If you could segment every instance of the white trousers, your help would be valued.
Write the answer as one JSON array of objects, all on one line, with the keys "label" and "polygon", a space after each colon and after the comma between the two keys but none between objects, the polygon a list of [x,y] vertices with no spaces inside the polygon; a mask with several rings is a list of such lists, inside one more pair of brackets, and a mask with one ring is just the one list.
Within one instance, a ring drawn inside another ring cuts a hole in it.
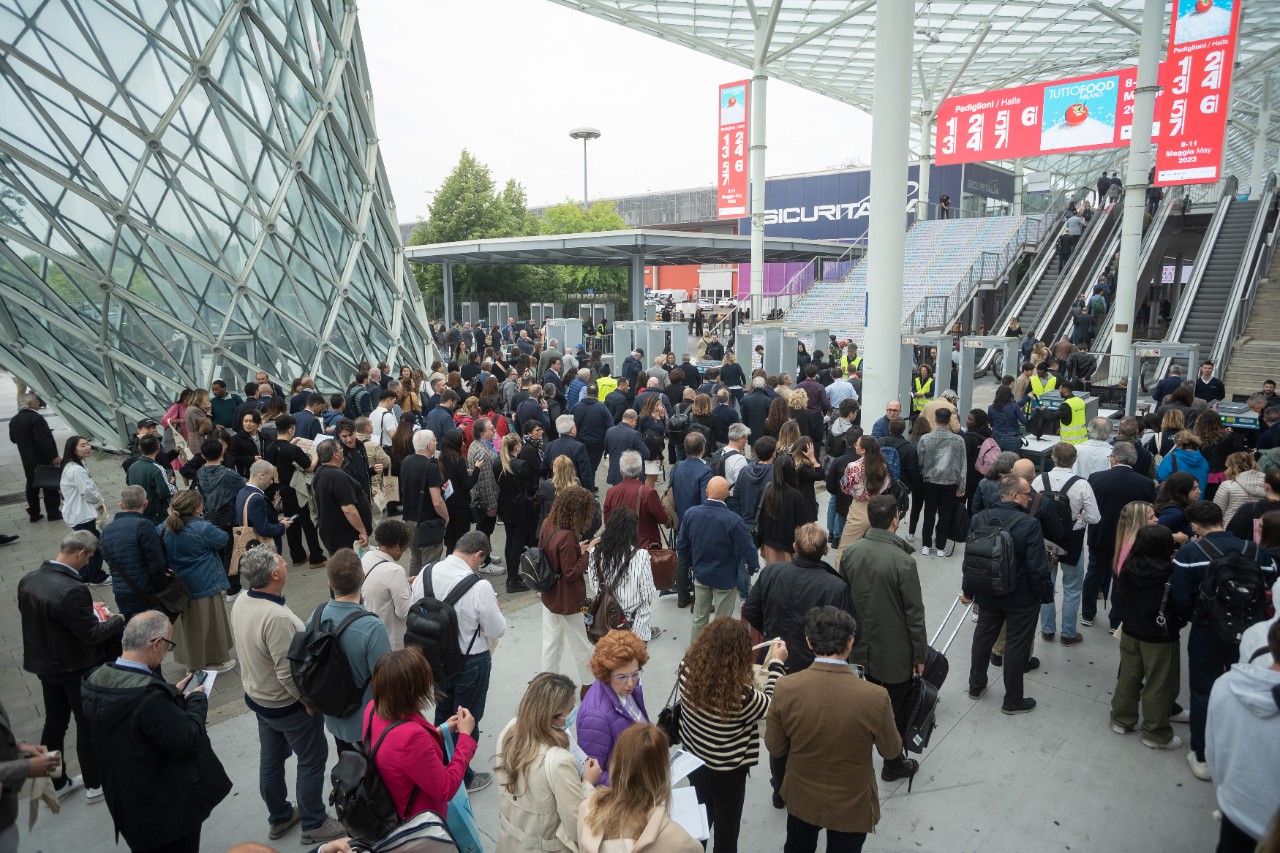
[{"label": "white trousers", "polygon": [[[573,678],[576,672],[577,684],[590,685],[595,679],[588,664],[594,650],[586,634],[583,616],[577,613],[567,616],[552,613],[544,607],[542,622],[542,670],[546,672],[559,672]],[[567,670],[561,668],[559,663],[567,650],[574,665]]]}]

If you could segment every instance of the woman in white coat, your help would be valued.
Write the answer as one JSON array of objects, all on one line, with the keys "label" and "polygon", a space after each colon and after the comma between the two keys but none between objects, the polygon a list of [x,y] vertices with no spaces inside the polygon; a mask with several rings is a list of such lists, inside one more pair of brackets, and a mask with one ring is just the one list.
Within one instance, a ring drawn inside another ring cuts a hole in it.
[{"label": "woman in white coat", "polygon": [[523,851],[549,851],[578,853],[578,821],[580,808],[601,777],[602,769],[594,759],[588,759],[582,768],[569,750],[570,740],[567,732],[575,704],[576,687],[570,679],[560,674],[543,672],[531,681],[518,707],[517,715],[498,736],[494,770],[498,773],[500,829],[497,853],[519,853]]},{"label": "woman in white coat", "polygon": [[[104,501],[88,470],[86,460],[92,453],[92,448],[88,439],[81,436],[72,436],[66,440],[62,456],[60,486],[62,498],[62,514],[64,522],[74,530],[88,531],[99,537],[98,519],[104,508]],[[96,585],[106,583],[109,579],[103,568],[103,555],[99,547],[81,572],[82,581]]]}]

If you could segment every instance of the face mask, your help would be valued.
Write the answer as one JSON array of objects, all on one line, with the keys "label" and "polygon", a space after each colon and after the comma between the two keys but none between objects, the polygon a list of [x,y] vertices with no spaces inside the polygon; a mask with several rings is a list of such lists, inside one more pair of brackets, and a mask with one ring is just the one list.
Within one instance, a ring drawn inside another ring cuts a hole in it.
[{"label": "face mask", "polygon": [[577,705],[574,708],[566,718],[565,724],[562,726],[557,726],[553,724],[553,728],[562,732],[566,732],[574,724],[578,710]]}]

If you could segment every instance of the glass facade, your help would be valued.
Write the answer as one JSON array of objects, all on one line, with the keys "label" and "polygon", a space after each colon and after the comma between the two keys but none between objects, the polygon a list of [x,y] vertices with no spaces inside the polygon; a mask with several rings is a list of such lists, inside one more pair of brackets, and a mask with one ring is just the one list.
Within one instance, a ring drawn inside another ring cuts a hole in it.
[{"label": "glass facade", "polygon": [[0,0],[0,364],[39,391],[75,429],[110,447],[124,446],[138,418],[162,414],[182,390],[222,379],[238,394],[259,368],[286,387],[291,376],[314,375],[321,390],[342,390],[360,359],[422,364],[429,344],[421,298],[404,260],[394,206],[378,150],[370,87],[354,2],[347,0],[185,0],[171,4],[154,0]]}]

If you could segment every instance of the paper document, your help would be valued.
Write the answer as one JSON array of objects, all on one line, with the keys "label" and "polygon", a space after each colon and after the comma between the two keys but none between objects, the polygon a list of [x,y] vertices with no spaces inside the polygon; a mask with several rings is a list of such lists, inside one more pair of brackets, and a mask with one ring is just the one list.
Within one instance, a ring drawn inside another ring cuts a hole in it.
[{"label": "paper document", "polygon": [[704,841],[709,839],[709,825],[705,805],[698,802],[695,789],[691,787],[673,788],[670,809],[671,819],[682,827],[696,840]]},{"label": "paper document", "polygon": [[580,747],[575,738],[570,736],[569,751],[576,761],[578,766],[579,775],[581,775],[586,763],[588,756]]},{"label": "paper document", "polygon": [[677,748],[672,751],[670,759],[670,778],[673,785],[685,778],[693,771],[705,764],[703,760],[685,750]]},{"label": "paper document", "polygon": [[193,674],[190,682],[188,682],[186,692],[188,695],[197,688],[203,686],[206,697],[211,697],[218,672],[211,670],[201,670]]}]

